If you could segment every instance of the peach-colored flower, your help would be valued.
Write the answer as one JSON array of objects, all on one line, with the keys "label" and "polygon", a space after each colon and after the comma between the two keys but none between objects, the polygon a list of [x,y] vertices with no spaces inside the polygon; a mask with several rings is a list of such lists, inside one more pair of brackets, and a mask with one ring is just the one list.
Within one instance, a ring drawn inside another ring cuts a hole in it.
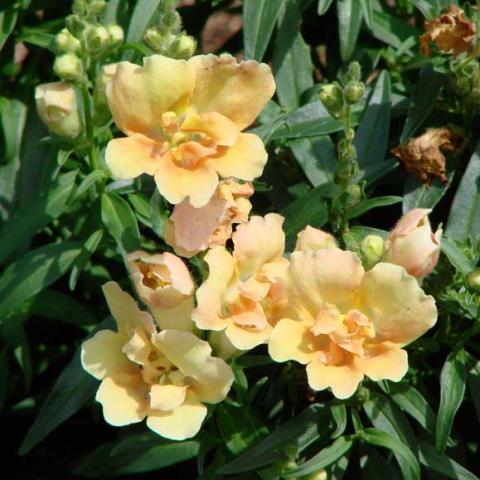
[{"label": "peach-colored flower", "polygon": [[194,283],[187,267],[181,259],[173,254],[167,252],[160,254],[150,255],[142,251],[136,251],[127,256],[128,267],[133,283],[140,298],[151,310],[160,329],[167,329],[192,330],[194,326],[191,320],[191,315],[194,305]]},{"label": "peach-colored flower", "polygon": [[260,138],[253,134],[240,132],[252,123],[274,93],[275,85],[270,69],[267,65],[249,61],[238,63],[231,55],[199,55],[187,60],[176,60],[159,55],[145,58],[143,68],[128,62],[119,63],[115,74],[107,87],[107,97],[116,125],[128,136],[110,141],[106,151],[106,161],[114,176],[121,178],[133,178],[145,173],[154,176],[159,191],[171,204],[178,204],[188,197],[191,205],[197,208],[206,205],[218,186],[219,178],[234,177],[248,182],[261,175],[268,156]]},{"label": "peach-colored flower", "polygon": [[308,225],[305,229],[298,233],[296,245],[294,250],[318,250],[326,248],[333,248],[337,246],[335,238],[330,234],[319,229],[309,226]]},{"label": "peach-colored flower", "polygon": [[248,182],[242,184],[229,179],[221,181],[214,195],[204,207],[195,208],[186,200],[175,206],[166,227],[165,238],[166,243],[173,247],[176,253],[185,257],[191,257],[201,251],[221,245],[225,245],[226,241],[231,237],[233,224],[246,222],[252,206],[248,199],[254,192],[252,184]]},{"label": "peach-colored flower", "polygon": [[428,218],[431,209],[413,209],[403,216],[389,235],[386,246],[384,261],[403,266],[409,274],[418,278],[422,278],[430,274],[438,262],[442,232],[440,228],[433,234]]},{"label": "peach-colored flower", "polygon": [[278,316],[284,303],[283,291],[275,279],[286,267],[288,261],[282,257],[284,250],[285,237],[282,229],[283,217],[276,214],[269,214],[264,217],[252,216],[250,221],[239,226],[233,235],[234,249],[232,255],[222,246],[211,249],[204,258],[210,268],[208,278],[199,288],[196,293],[198,305],[191,316],[199,329],[223,331],[236,349],[247,350],[267,341],[271,332],[273,323]]},{"label": "peach-colored flower", "polygon": [[372,270],[365,272],[360,261],[354,253],[334,248],[315,251],[311,250],[292,252],[289,266],[281,278],[289,302],[288,313],[275,326],[269,340],[269,353],[274,360],[280,362],[292,360],[305,364],[310,387],[317,391],[330,387],[337,398],[348,398],[353,394],[365,375],[375,381],[386,379],[398,382],[408,370],[408,354],[402,347],[410,343],[435,324],[437,316],[434,298],[424,294],[415,278],[407,274],[402,267],[386,263],[379,263]]},{"label": "peach-colored flower", "polygon": [[177,330],[165,330],[158,333],[150,315],[140,310],[131,296],[121,290],[116,282],[108,282],[104,287],[104,292],[112,314],[117,322],[117,331],[101,330],[82,344],[81,362],[85,370],[101,381],[95,398],[102,404],[105,420],[112,425],[121,426],[140,422],[145,418],[150,429],[167,438],[177,440],[193,437],[199,430],[208,410],[204,403],[218,403],[225,398],[233,381],[233,371],[222,359],[211,357],[211,346],[191,333]]}]

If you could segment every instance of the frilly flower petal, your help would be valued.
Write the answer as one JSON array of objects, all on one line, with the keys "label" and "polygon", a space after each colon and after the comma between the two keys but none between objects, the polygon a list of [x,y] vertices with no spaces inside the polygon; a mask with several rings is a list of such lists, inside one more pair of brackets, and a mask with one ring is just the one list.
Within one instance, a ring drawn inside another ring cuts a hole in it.
[{"label": "frilly flower petal", "polygon": [[394,345],[381,344],[367,348],[367,355],[363,358],[357,358],[355,362],[358,369],[362,371],[367,376],[374,381],[387,380],[398,382],[404,377],[408,370],[408,355],[406,351]]},{"label": "frilly flower petal", "polygon": [[156,410],[167,411],[175,409],[184,403],[187,393],[188,386],[165,385],[155,384],[150,387],[150,408]]},{"label": "frilly flower petal", "polygon": [[217,145],[226,146],[234,146],[237,140],[239,132],[237,126],[233,121],[217,112],[210,112],[205,113],[189,115],[182,124],[180,130],[187,132],[200,132],[204,133],[214,140]]}]

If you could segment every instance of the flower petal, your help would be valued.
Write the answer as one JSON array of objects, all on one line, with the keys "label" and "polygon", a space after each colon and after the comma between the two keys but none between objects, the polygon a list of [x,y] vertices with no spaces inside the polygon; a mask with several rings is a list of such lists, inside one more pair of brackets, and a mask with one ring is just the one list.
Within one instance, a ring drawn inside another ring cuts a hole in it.
[{"label": "flower petal", "polygon": [[142,421],[146,414],[147,408],[147,404],[142,386],[136,379],[128,380],[121,380],[107,377],[101,383],[96,395],[96,400],[102,404],[104,417],[109,424],[116,426],[122,426]]},{"label": "flower petal", "polygon": [[196,70],[195,88],[191,104],[200,112],[217,112],[231,119],[242,130],[251,124],[262,110],[273,95],[275,90],[275,83],[270,69],[266,64],[249,61],[238,63],[233,56],[224,54],[220,56],[210,55],[200,55],[192,57],[189,62]]},{"label": "flower petal", "polygon": [[272,329],[268,323],[264,329],[258,330],[244,328],[232,322],[225,331],[227,337],[235,348],[242,350],[250,350],[261,344],[266,343],[271,333]]},{"label": "flower petal", "polygon": [[185,400],[187,393],[188,386],[165,385],[155,384],[150,387],[150,407],[155,410],[168,411],[179,407]]},{"label": "flower petal", "polygon": [[151,310],[154,317],[155,321],[161,330],[171,329],[189,331],[195,331],[195,325],[192,319],[192,312],[194,308],[194,299],[192,295],[191,297],[186,298],[173,308],[157,307],[152,307]]},{"label": "flower petal", "polygon": [[199,114],[189,115],[182,124],[180,130],[188,132],[202,132],[209,136],[217,145],[226,146],[231,146],[235,144],[239,134],[237,125],[230,119],[216,112],[208,112]]},{"label": "flower petal", "polygon": [[316,349],[315,344],[315,337],[310,330],[308,326],[301,322],[286,318],[279,321],[274,327],[269,339],[268,348],[270,356],[277,362],[285,362],[290,360],[294,360],[302,364],[306,364],[312,360],[315,356]]},{"label": "flower petal", "polygon": [[212,350],[208,342],[201,340],[192,333],[174,330],[165,330],[153,336],[152,341],[167,358],[185,375],[191,378],[191,386],[200,399],[209,403],[218,403],[226,397],[233,381],[233,373],[230,367],[221,359],[212,357]]},{"label": "flower petal", "polygon": [[149,413],[146,424],[149,428],[156,433],[166,438],[173,440],[183,440],[195,436],[198,432],[207,414],[207,408],[199,400],[195,394],[188,392],[184,403],[173,410],[163,412],[159,410]]},{"label": "flower petal", "polygon": [[204,163],[198,163],[191,168],[184,168],[177,165],[173,159],[171,154],[167,153],[163,158],[155,175],[155,182],[160,193],[166,198],[169,203],[178,204],[188,197],[193,207],[202,207],[208,203],[217,188],[218,182],[218,175],[212,167]]},{"label": "flower petal", "polygon": [[176,60],[159,55],[144,58],[144,67],[128,62],[119,62],[115,74],[107,86],[107,98],[115,123],[125,134],[142,133],[154,139],[158,139],[157,131],[162,113],[169,111],[180,112],[184,110],[188,103],[193,91],[195,79],[195,71],[189,63],[183,60]]},{"label": "flower petal", "polygon": [[338,366],[325,364],[319,360],[315,360],[307,365],[307,369],[308,382],[311,388],[315,390],[323,390],[327,388],[331,388],[333,395],[339,399],[345,399],[351,397],[357,389],[364,376],[362,372],[357,369],[353,364],[341,365]]},{"label": "flower petal", "polygon": [[265,147],[261,139],[257,135],[249,133],[242,133],[238,135],[236,143],[230,147],[219,147],[217,154],[209,158],[209,163],[218,173],[222,178],[233,177],[243,180],[252,181],[261,176],[268,157]]},{"label": "flower petal", "polygon": [[374,381],[389,380],[397,382],[404,377],[408,370],[408,355],[406,351],[394,345],[390,346],[386,343],[366,348],[366,357],[362,358],[356,358],[355,361],[357,368]]},{"label": "flower petal", "polygon": [[97,379],[101,380],[107,377],[123,374],[135,373],[136,369],[122,352],[122,348],[127,339],[124,335],[108,330],[101,330],[91,338],[83,342],[81,349],[81,359],[82,367],[89,373]]},{"label": "flower petal", "polygon": [[145,173],[153,176],[159,165],[161,158],[156,152],[156,143],[145,136],[140,134],[136,134],[129,137],[117,138],[110,141],[107,146],[105,153],[105,160],[114,177],[122,179],[134,178]]},{"label": "flower petal", "polygon": [[371,270],[365,274],[362,282],[360,294],[361,310],[374,323],[377,341],[389,341],[402,345],[408,344],[423,334],[437,322],[437,311],[433,297],[425,294],[414,277],[408,274],[401,266],[385,263],[379,263]]}]

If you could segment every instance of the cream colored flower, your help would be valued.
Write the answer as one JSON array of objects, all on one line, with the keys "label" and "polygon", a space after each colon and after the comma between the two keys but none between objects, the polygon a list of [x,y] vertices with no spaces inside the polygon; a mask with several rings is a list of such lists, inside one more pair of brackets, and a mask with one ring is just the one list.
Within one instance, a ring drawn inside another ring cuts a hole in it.
[{"label": "cream colored flower", "polygon": [[232,236],[234,247],[232,255],[223,247],[215,247],[206,254],[205,259],[209,267],[209,276],[196,292],[198,306],[191,316],[199,329],[223,331],[236,349],[247,350],[267,341],[272,330],[272,326],[284,305],[283,291],[276,281],[277,276],[285,269],[288,262],[283,257],[285,238],[282,228],[283,217],[276,214],[269,214],[264,217],[252,216],[249,222],[240,225]]},{"label": "cream colored flower", "polygon": [[207,342],[199,339],[189,331],[167,330],[158,333],[152,319],[148,313],[140,311],[134,300],[114,282],[108,282],[103,288],[111,312],[117,323],[117,331],[101,330],[82,344],[81,360],[85,371],[102,381],[95,397],[102,404],[105,420],[112,425],[121,426],[140,422],[145,418],[150,429],[166,438],[177,440],[193,437],[198,432],[207,413],[207,408],[204,403],[220,403],[226,396],[233,381],[233,371],[223,360],[211,356],[211,349]]},{"label": "cream colored flower", "polygon": [[428,218],[431,209],[413,209],[403,216],[389,235],[386,246],[384,261],[402,266],[406,269],[408,273],[418,278],[422,278],[431,273],[438,261],[440,253],[440,246],[442,231],[440,228],[433,234]]},{"label": "cream colored flower", "polygon": [[309,226],[308,225],[305,229],[298,233],[296,245],[294,250],[318,250],[326,248],[332,248],[337,246],[335,238],[330,234],[319,229]]},{"label": "cream colored flower", "polygon": [[233,224],[246,222],[252,206],[248,199],[254,192],[252,184],[248,182],[241,184],[229,179],[221,181],[214,195],[204,207],[195,208],[186,200],[175,206],[166,227],[165,238],[166,243],[173,247],[177,254],[186,257],[194,256],[199,252],[220,245],[224,245],[231,236]]},{"label": "cream colored flower", "polygon": [[127,255],[128,268],[133,282],[139,296],[152,312],[159,327],[165,329],[193,330],[194,325],[191,319],[191,315],[194,305],[194,283],[187,267],[180,258],[168,252],[160,254],[150,255],[142,251],[138,251]]},{"label": "cream colored flower", "polygon": [[372,270],[365,272],[359,259],[351,252],[334,248],[315,251],[309,250],[292,253],[289,267],[281,278],[289,302],[288,313],[274,327],[269,342],[269,353],[274,360],[280,362],[292,360],[305,364],[310,387],[317,391],[330,388],[337,398],[348,398],[353,394],[365,375],[375,381],[386,379],[398,382],[408,370],[408,354],[402,347],[413,341],[436,323],[437,313],[434,299],[424,294],[415,278],[407,274],[402,267],[386,263],[379,263]]},{"label": "cream colored flower", "polygon": [[73,139],[79,136],[83,132],[83,127],[77,103],[75,88],[70,84],[66,82],[54,82],[38,85],[35,90],[35,97],[38,114],[49,130],[59,136]]},{"label": "cream colored flower", "polygon": [[127,136],[109,142],[106,152],[106,161],[114,176],[121,178],[137,177],[143,173],[154,176],[159,191],[171,204],[178,204],[188,197],[191,205],[197,208],[205,206],[217,189],[219,178],[234,177],[248,182],[261,175],[268,156],[260,138],[252,133],[240,133],[252,123],[274,93],[275,85],[269,66],[252,61],[238,63],[231,55],[199,55],[187,60],[175,60],[159,55],[145,58],[143,68],[128,62],[119,63],[115,74],[107,87],[107,97],[116,124]]}]

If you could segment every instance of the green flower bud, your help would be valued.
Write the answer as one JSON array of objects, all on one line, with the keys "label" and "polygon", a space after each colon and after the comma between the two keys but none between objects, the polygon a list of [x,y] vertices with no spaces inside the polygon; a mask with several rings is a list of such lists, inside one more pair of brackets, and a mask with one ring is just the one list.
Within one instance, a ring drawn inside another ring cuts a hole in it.
[{"label": "green flower bud", "polygon": [[87,15],[87,4],[85,0],[74,0],[73,3],[72,7],[72,11],[73,13],[82,17]]},{"label": "green flower bud", "polygon": [[106,87],[108,83],[114,76],[117,68],[117,62],[112,64],[108,64],[103,66],[98,75],[94,90],[93,98],[94,102],[94,120],[96,125],[103,125],[111,119],[111,113],[108,104],[106,93]]},{"label": "green flower bud", "polygon": [[86,23],[83,21],[81,19],[78,15],[69,15],[66,19],[66,24],[67,28],[72,35],[77,38],[81,36],[84,31],[86,27]]},{"label": "green flower bud", "polygon": [[177,11],[173,10],[164,14],[161,19],[161,26],[170,31],[177,31],[180,29],[181,25],[181,20],[180,16]]},{"label": "green flower bud", "polygon": [[196,49],[197,45],[196,40],[192,37],[188,35],[182,34],[172,43],[171,48],[171,52],[173,57],[180,59],[189,59],[194,53]]},{"label": "green flower bud", "polygon": [[123,42],[124,38],[124,32],[122,28],[118,25],[110,25],[106,27],[109,35],[110,37],[111,44],[115,46]]},{"label": "green flower bud", "polygon": [[365,86],[363,82],[355,81],[349,81],[345,88],[345,98],[347,102],[351,105],[358,103],[362,98],[365,92]]},{"label": "green flower bud", "polygon": [[357,81],[357,82],[361,80],[361,68],[360,64],[356,61],[350,63],[347,74],[349,82],[350,81]]},{"label": "green flower bud", "polygon": [[81,46],[80,41],[71,34],[68,29],[64,28],[55,36],[55,44],[59,51],[66,53],[76,53],[80,50]]},{"label": "green flower bud", "polygon": [[78,81],[81,77],[83,73],[82,64],[80,59],[75,55],[71,53],[67,53],[56,57],[54,64],[53,69],[56,75],[63,80],[74,81]]},{"label": "green flower bud", "polygon": [[85,39],[85,43],[87,51],[93,54],[97,54],[107,49],[110,45],[110,36],[108,31],[105,27],[101,26],[96,26],[88,29]]},{"label": "green flower bud", "polygon": [[147,30],[143,38],[144,43],[155,52],[163,54],[169,49],[172,44],[176,39],[176,36],[170,33],[166,34],[162,34],[158,27],[152,27]]},{"label": "green flower bud", "polygon": [[346,206],[348,207],[352,207],[357,205],[360,201],[362,197],[362,190],[360,186],[356,184],[354,184],[349,186],[346,193],[347,193]]},{"label": "green flower bud", "polygon": [[480,268],[476,268],[466,276],[466,281],[468,288],[474,292],[480,293]]},{"label": "green flower bud", "polygon": [[322,469],[319,470],[309,475],[305,480],[328,480],[328,476],[326,470]]},{"label": "green flower bud", "polygon": [[383,259],[384,252],[385,248],[384,241],[381,236],[373,235],[368,235],[362,240],[361,245],[361,254],[367,269],[370,269]]},{"label": "green flower bud", "polygon": [[88,9],[89,13],[92,15],[100,15],[104,11],[107,6],[107,2],[102,0],[94,0],[89,4]]},{"label": "green flower bud", "polygon": [[328,111],[332,116],[337,117],[343,109],[344,103],[344,99],[342,90],[337,83],[334,83],[323,86],[320,95],[320,99],[323,104]]}]

